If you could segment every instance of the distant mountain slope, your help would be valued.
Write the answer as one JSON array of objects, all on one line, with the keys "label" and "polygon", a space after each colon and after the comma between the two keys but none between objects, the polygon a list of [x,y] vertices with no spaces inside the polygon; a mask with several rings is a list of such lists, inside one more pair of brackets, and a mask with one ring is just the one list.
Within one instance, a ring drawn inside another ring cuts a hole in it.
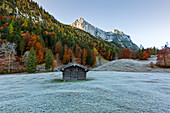
[{"label": "distant mountain slope", "polygon": [[126,48],[138,50],[138,46],[132,42],[130,36],[129,36],[125,34],[121,31],[114,29],[113,31],[107,32],[100,29],[92,25],[83,19],[84,18],[80,18],[78,19],[73,23],[70,25],[78,28],[79,28],[86,31],[87,32],[88,32],[94,36],[104,40],[107,41],[112,42],[116,44],[116,43],[120,44],[124,47]]},{"label": "distant mountain slope", "polygon": [[[108,60],[114,60],[116,56],[120,57],[120,52],[124,49],[121,45],[117,43],[113,43],[99,39],[87,32],[76,27],[71,26],[67,25],[61,23],[51,15],[36,2],[32,0],[0,0],[0,38],[3,42],[7,41],[8,42],[16,43],[17,47],[16,46],[17,56],[21,56],[33,46],[36,51],[37,58],[39,64],[44,63],[45,55],[47,50],[50,48],[55,56],[58,54],[61,61],[65,64],[72,61],[74,57],[79,63],[85,65],[93,65],[95,62],[95,53],[99,54],[103,57]],[[71,58],[67,58],[70,53]],[[20,47],[22,45],[22,53]],[[24,42],[24,44],[21,44],[21,41]]]}]

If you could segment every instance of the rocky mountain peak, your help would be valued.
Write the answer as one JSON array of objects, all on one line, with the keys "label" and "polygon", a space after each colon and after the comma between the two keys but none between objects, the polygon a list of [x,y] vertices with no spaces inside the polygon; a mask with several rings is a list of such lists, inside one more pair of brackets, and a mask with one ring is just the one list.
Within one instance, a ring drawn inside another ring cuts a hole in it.
[{"label": "rocky mountain peak", "polygon": [[122,31],[115,29],[112,31],[107,32],[94,26],[86,21],[82,18],[77,19],[75,22],[74,21],[71,25],[71,26],[76,27],[85,31],[89,33],[98,38],[105,40],[105,41],[117,43],[121,45],[126,48],[138,50],[138,46],[132,42],[130,36],[127,35],[122,32]]},{"label": "rocky mountain peak", "polygon": [[81,21],[84,21],[84,18],[81,17],[77,20]]},{"label": "rocky mountain peak", "polygon": [[81,23],[85,22],[84,18],[80,18],[78,19],[73,23]]}]

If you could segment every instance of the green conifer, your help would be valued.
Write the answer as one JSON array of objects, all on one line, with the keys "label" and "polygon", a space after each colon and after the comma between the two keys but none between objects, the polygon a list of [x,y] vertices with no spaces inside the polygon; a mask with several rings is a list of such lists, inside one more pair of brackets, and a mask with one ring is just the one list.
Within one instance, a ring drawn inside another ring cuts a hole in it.
[{"label": "green conifer", "polygon": [[40,34],[40,41],[41,45],[45,48],[45,44],[44,40]]},{"label": "green conifer", "polygon": [[88,49],[86,62],[87,65],[92,65],[92,58],[91,54],[90,49]]},{"label": "green conifer", "polygon": [[20,46],[21,54],[22,56],[25,49],[25,42],[23,38],[22,38],[20,42]]},{"label": "green conifer", "polygon": [[36,72],[36,68],[37,60],[36,54],[33,47],[32,47],[26,60],[26,69],[28,73],[35,73]]},{"label": "green conifer", "polygon": [[142,50],[140,48],[138,51],[138,59],[141,60],[142,60]]},{"label": "green conifer", "polygon": [[51,68],[54,61],[54,57],[52,51],[49,49],[46,54],[45,59],[45,69],[48,70]]}]

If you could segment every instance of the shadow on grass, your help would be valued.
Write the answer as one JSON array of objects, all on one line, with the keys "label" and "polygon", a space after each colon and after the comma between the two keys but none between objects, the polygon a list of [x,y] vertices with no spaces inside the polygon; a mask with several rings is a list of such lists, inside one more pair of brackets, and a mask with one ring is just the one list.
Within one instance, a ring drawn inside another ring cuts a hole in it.
[{"label": "shadow on grass", "polygon": [[52,82],[50,83],[65,83],[70,82],[68,83],[75,82],[85,82],[95,80],[93,79],[80,80],[70,81],[64,81],[61,79],[54,79],[50,81]]}]

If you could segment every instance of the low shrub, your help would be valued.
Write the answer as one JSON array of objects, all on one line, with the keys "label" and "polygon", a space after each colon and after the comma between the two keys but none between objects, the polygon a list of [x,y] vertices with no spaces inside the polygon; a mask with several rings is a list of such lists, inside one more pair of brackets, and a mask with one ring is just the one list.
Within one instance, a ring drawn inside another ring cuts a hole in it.
[{"label": "low shrub", "polygon": [[155,64],[152,62],[150,62],[150,67],[153,68]]}]

